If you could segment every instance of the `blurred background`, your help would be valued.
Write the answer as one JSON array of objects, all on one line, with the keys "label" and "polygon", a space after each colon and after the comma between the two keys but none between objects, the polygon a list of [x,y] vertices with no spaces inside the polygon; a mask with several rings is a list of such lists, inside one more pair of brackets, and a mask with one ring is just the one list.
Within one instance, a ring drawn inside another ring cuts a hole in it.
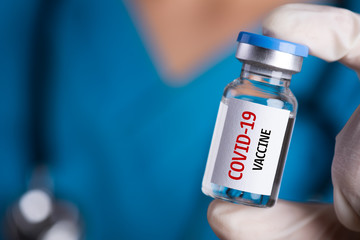
[{"label": "blurred background", "polygon": [[[26,1],[4,0],[0,3],[0,212],[1,225],[0,239],[78,240],[119,239],[217,239],[207,222],[206,213],[211,199],[201,193],[201,183],[221,95],[226,84],[239,76],[241,65],[234,57],[237,33],[244,30],[261,33],[261,19],[275,7],[285,3],[306,1],[264,0],[101,0],[30,0]],[[330,171],[335,137],[360,102],[360,84],[355,73],[338,63],[327,63],[313,57],[304,60],[302,72],[293,77],[291,88],[299,102],[299,110],[279,198],[297,201],[333,201]],[[318,1],[317,3],[338,6],[360,13],[360,2],[348,0],[336,1]]]}]

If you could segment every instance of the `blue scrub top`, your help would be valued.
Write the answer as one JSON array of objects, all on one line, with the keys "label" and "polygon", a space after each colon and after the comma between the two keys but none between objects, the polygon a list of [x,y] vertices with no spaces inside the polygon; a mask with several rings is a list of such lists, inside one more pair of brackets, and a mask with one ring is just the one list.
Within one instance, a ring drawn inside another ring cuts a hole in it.
[{"label": "blue scrub top", "polygon": [[[86,239],[216,239],[207,222],[206,215],[208,204],[212,200],[201,193],[201,183],[219,103],[224,86],[239,75],[241,64],[234,58],[234,53],[223,59],[186,85],[176,87],[165,84],[157,72],[122,2],[113,0],[107,1],[85,0],[69,1],[12,1],[1,1],[0,6],[0,116],[1,120],[0,141],[1,166],[0,171],[0,211],[3,216],[7,207],[25,191],[32,163],[42,158],[50,165],[56,197],[71,201],[79,207],[85,221]],[[291,87],[299,103],[299,110],[281,187],[280,198],[299,201],[314,200],[331,201],[332,192],[330,171],[335,137],[360,102],[360,84],[355,73],[339,63],[327,63],[310,56],[304,63],[302,72],[293,77]],[[359,4],[353,1],[346,6],[354,11],[359,10]],[[33,102],[40,103],[40,107],[34,106]],[[34,143],[41,138],[41,145]]]}]

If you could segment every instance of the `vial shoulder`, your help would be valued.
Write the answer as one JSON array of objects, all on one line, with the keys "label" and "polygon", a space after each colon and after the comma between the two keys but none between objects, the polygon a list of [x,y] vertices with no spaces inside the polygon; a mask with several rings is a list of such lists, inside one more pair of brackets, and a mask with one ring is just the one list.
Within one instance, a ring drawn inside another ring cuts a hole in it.
[{"label": "vial shoulder", "polygon": [[298,104],[296,98],[292,92],[288,87],[273,85],[265,83],[255,83],[248,81],[244,81],[238,78],[228,84],[225,88],[223,95],[222,101],[227,105],[227,99],[232,98],[239,99],[260,104],[266,106],[288,110],[293,114],[291,115],[296,115],[297,109]]}]

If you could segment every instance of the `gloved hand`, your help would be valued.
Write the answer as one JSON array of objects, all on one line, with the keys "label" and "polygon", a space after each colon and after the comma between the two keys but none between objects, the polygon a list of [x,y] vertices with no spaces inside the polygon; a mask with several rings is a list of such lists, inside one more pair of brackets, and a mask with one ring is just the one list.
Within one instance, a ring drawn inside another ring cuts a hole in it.
[{"label": "gloved hand", "polygon": [[[208,220],[216,235],[222,239],[340,239],[360,239],[360,107],[358,107],[342,130],[336,138],[335,153],[332,166],[332,177],[334,188],[334,204],[297,203],[280,200],[272,209],[262,209],[233,204],[218,200],[213,201],[210,205],[208,211]],[[339,61],[355,70],[360,77],[360,16],[347,10],[326,6],[320,6],[308,4],[288,4],[275,9],[264,21],[264,34],[278,38],[303,44],[309,46],[311,54],[327,61]]]}]

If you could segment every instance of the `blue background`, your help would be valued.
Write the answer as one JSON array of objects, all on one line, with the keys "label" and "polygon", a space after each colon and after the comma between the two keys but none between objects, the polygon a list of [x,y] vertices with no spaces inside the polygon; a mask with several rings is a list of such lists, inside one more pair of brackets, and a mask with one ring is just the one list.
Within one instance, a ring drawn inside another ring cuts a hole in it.
[{"label": "blue background", "polygon": [[[86,239],[216,239],[207,222],[206,215],[207,207],[211,199],[202,194],[200,188],[218,107],[224,86],[240,74],[241,64],[234,58],[235,42],[232,54],[222,59],[185,86],[170,86],[164,83],[156,71],[130,18],[122,2],[117,0],[97,1],[93,0],[53,1],[14,1],[0,1],[0,152],[1,156],[0,179],[0,212],[3,217],[6,209],[26,190],[33,164],[46,162],[50,166],[55,196],[72,202],[80,208],[86,226]],[[360,102],[360,84],[355,73],[339,63],[327,63],[310,56],[304,63],[302,72],[293,77],[291,88],[299,102],[299,110],[282,183],[280,198],[299,201],[312,200],[331,201],[332,192],[330,171],[335,137]],[[359,10],[358,2],[353,1],[344,6],[355,11]]]}]

